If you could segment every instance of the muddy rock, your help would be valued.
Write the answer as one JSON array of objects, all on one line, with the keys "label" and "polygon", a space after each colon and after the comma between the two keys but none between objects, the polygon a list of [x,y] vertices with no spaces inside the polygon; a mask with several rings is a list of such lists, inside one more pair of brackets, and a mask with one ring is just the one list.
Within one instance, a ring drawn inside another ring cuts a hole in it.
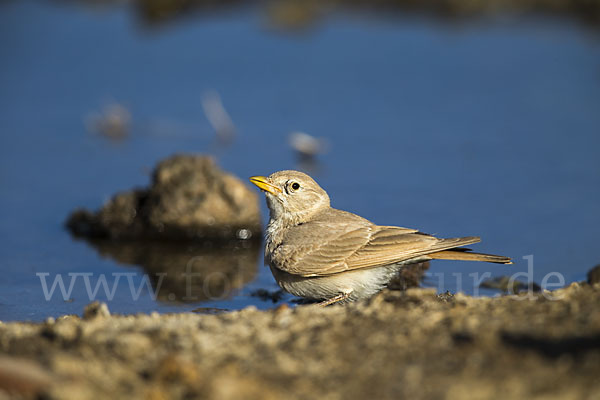
[{"label": "muddy rock", "polygon": [[596,284],[600,283],[600,264],[594,267],[588,271],[587,275],[588,283],[594,285],[592,284]]},{"label": "muddy rock", "polygon": [[404,290],[409,288],[416,287],[420,286],[426,273],[430,266],[430,262],[424,262],[413,264],[408,265],[402,268],[396,276],[392,280],[388,285],[389,288],[396,290]]},{"label": "muddy rock", "polygon": [[154,171],[151,186],[144,189],[137,189],[117,194],[97,212],[86,210],[77,210],[68,218],[67,226],[74,235],[91,238],[128,239],[197,239],[222,240],[260,238],[261,227],[258,194],[238,178],[221,170],[210,157],[195,155],[177,155],[160,162]]},{"label": "muddy rock", "polygon": [[350,399],[375,398],[447,399],[566,398],[591,399],[599,393],[600,338],[600,286],[581,283],[551,292],[546,291],[490,298],[474,298],[460,293],[438,295],[431,289],[385,290],[368,301],[324,308],[314,305],[280,306],[272,310],[260,311],[253,307],[215,315],[188,313],[125,316],[105,313],[102,318],[83,319],[68,317],[38,324],[24,323],[0,323],[0,354],[7,359],[29,363],[43,379],[21,373],[24,385],[9,388],[26,396],[32,386],[39,397],[57,399],[172,398],[238,399],[305,398]]},{"label": "muddy rock", "polygon": [[96,301],[92,303],[85,307],[83,314],[83,319],[89,319],[109,317],[110,315],[107,304],[99,302],[100,301]]}]

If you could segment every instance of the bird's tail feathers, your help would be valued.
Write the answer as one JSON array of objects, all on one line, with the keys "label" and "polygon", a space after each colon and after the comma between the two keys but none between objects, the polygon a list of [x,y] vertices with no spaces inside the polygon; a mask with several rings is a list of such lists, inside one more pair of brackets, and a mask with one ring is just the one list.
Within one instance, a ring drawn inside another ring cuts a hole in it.
[{"label": "bird's tail feathers", "polygon": [[454,249],[450,250],[446,250],[430,254],[427,256],[433,259],[453,260],[474,261],[482,261],[494,263],[505,264],[512,264],[512,260],[508,257],[488,254],[470,252],[468,249]]}]

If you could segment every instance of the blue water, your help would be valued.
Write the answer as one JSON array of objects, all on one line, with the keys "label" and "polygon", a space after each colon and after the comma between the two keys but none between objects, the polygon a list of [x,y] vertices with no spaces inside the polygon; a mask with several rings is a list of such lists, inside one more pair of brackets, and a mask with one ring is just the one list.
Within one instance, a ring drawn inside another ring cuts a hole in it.
[{"label": "blue water", "polygon": [[[248,8],[188,18],[151,29],[140,26],[127,7],[116,6],[99,12],[73,5],[48,2],[4,2],[0,6],[0,320],[38,320],[67,313],[80,313],[89,300],[82,282],[77,283],[68,302],[56,295],[46,302],[38,273],[48,273],[50,281],[56,274],[91,273],[93,278],[134,271],[141,280],[143,269],[102,256],[85,242],[72,239],[62,223],[75,207],[99,208],[113,193],[149,183],[148,173],[157,161],[176,152],[213,153],[222,167],[241,177],[300,167],[286,140],[289,133],[298,129],[329,140],[330,146],[313,175],[330,194],[333,206],[360,214],[379,224],[413,227],[442,236],[481,235],[483,240],[476,250],[513,256],[515,266],[435,261],[427,282],[443,290],[475,292],[469,274],[505,275],[528,270],[523,256],[534,255],[533,278],[539,283],[550,272],[562,273],[566,283],[584,279],[586,271],[600,261],[600,35],[566,21],[525,18],[451,25],[405,15],[388,18],[335,15],[310,30],[290,34],[265,29],[262,11]],[[278,289],[258,255],[254,279],[228,299],[185,304],[153,299],[147,290],[134,302],[127,286],[120,284],[108,308],[119,313],[188,311],[198,307],[237,308],[250,304],[266,309],[274,304],[249,295],[255,289]],[[131,135],[119,144],[88,132],[83,120],[113,100],[127,106],[133,116]],[[237,127],[237,137],[231,147],[216,149],[212,127],[202,112],[201,99],[206,90],[217,90]],[[463,280],[457,285],[455,273],[462,274]]]}]

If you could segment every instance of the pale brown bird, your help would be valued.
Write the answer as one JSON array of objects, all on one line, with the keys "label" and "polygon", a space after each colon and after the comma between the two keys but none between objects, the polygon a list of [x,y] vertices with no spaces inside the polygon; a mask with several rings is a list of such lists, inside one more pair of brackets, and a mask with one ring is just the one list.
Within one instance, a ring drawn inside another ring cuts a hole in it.
[{"label": "pale brown bird", "polygon": [[270,212],[270,218],[266,234],[265,263],[270,266],[273,275],[280,287],[295,296],[322,301],[321,305],[369,298],[386,286],[402,266],[434,259],[484,261],[511,265],[510,258],[501,256],[469,252],[459,247],[479,242],[479,237],[469,237],[442,239],[422,233],[415,229],[390,226],[379,226],[357,215],[330,207],[329,195],[309,176],[301,172],[288,170],[274,173],[268,177],[258,176],[251,177],[250,181],[264,191]]}]

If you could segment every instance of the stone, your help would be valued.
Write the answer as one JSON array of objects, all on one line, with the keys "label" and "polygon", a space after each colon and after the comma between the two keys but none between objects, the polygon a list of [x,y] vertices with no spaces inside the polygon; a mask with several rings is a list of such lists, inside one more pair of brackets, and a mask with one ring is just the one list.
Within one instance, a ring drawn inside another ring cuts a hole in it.
[{"label": "stone", "polygon": [[258,193],[236,177],[221,170],[211,157],[198,155],[176,155],[159,162],[154,171],[151,185],[144,189],[135,189],[114,195],[97,213],[86,210],[75,210],[68,219],[66,225],[74,235],[89,238],[128,239],[206,239],[210,240],[261,239],[261,223]]},{"label": "stone", "polygon": [[588,271],[587,276],[587,280],[589,284],[593,285],[599,283],[600,283],[600,264],[594,267]]},{"label": "stone", "polygon": [[85,307],[83,314],[83,319],[90,320],[96,318],[104,318],[110,316],[110,312],[106,303],[102,303],[98,301],[94,301]]}]

